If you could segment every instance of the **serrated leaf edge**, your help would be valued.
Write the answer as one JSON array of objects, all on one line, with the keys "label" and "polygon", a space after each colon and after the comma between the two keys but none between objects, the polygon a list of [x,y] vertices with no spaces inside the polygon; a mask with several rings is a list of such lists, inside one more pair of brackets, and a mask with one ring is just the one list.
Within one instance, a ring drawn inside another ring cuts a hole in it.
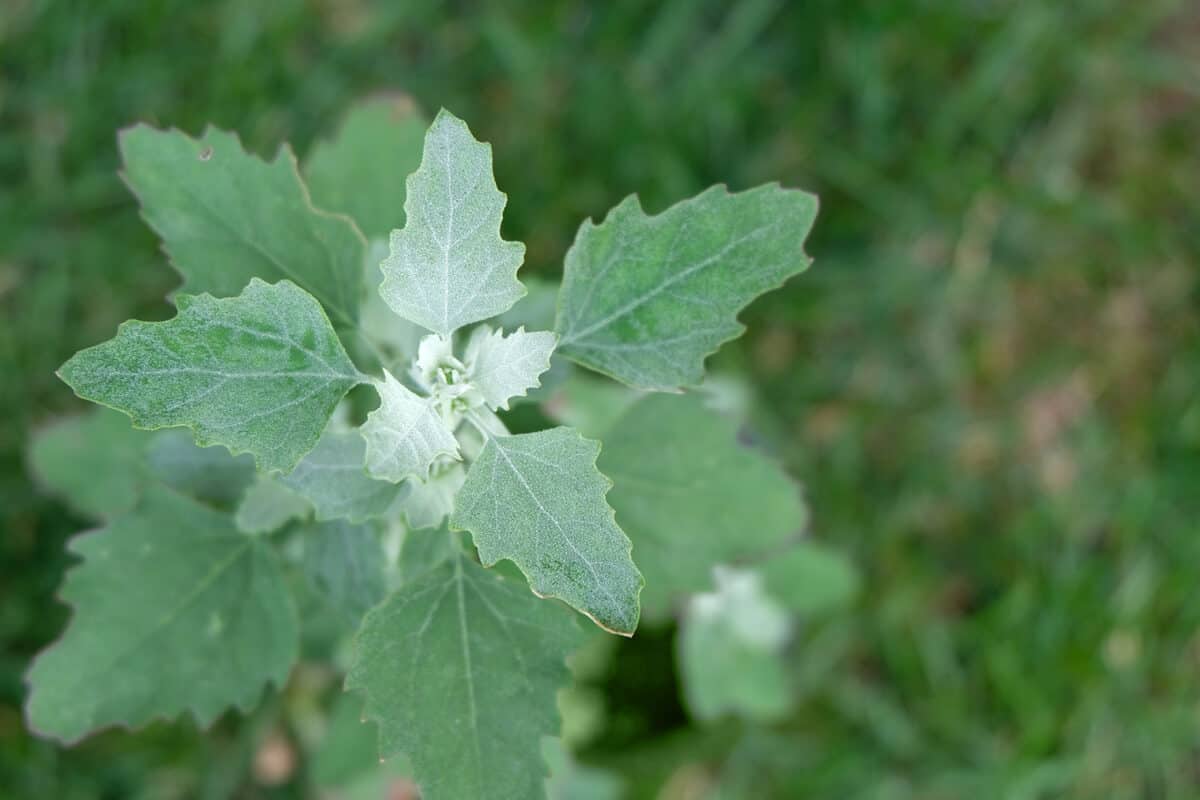
[{"label": "serrated leaf edge", "polygon": [[[305,208],[318,216],[342,221],[350,227],[365,252],[369,242],[354,220],[347,214],[325,210],[315,205],[303,176],[298,159],[289,142],[284,141],[279,144],[273,159],[267,160],[246,148],[238,131],[224,129],[211,123],[207,124],[199,136],[195,137],[179,127],[158,128],[146,121],[138,121],[119,130],[117,134],[118,152],[121,156],[122,166],[117,173],[122,182],[137,201],[140,218],[159,240],[159,248],[170,266],[181,277],[182,283],[172,294],[181,290],[186,294],[191,294],[187,290],[188,278],[169,252],[166,241],[146,216],[144,199],[134,186],[125,169],[123,143],[126,137],[140,128],[162,134],[179,134],[192,144],[199,145],[197,158],[205,151],[202,143],[213,131],[233,138],[239,150],[248,157],[272,166],[285,159],[292,175],[301,189],[301,194]],[[358,330],[359,321],[346,318],[340,324],[351,330]],[[319,303],[328,318],[328,311],[319,299]],[[291,277],[289,277],[299,287],[308,291]]]},{"label": "serrated leaf edge", "polygon": [[[201,447],[221,446],[234,457],[244,454],[249,454],[254,458],[256,472],[263,474],[276,473],[285,474],[290,472],[312,449],[303,454],[286,468],[261,468],[258,454],[248,449],[237,449],[230,445],[202,436],[195,425],[172,425],[142,426],[127,411],[97,399],[86,397],[78,392],[66,379],[62,373],[63,367],[81,353],[104,344],[116,338],[128,326],[134,323],[145,325],[161,325],[171,323],[191,300],[206,297],[216,301],[241,297],[241,294],[225,298],[217,297],[206,292],[197,295],[179,294],[178,301],[184,303],[182,307],[177,304],[177,315],[168,320],[150,321],[131,319],[118,324],[117,334],[108,340],[78,351],[69,358],[54,373],[57,378],[70,388],[77,397],[90,403],[114,410],[129,418],[134,429],[146,431],[152,431],[179,428],[185,428],[191,431],[195,443]],[[282,283],[289,283],[311,297],[309,292],[288,279],[282,279],[272,285],[255,276],[247,285],[247,289],[256,282],[268,286],[276,286]],[[346,375],[347,378],[355,377],[356,383],[347,389],[347,393],[355,386],[371,382],[371,378],[355,369],[356,375]],[[330,329],[334,330],[322,303],[315,301],[322,316],[330,325]]]},{"label": "serrated leaf edge", "polygon": [[[299,656],[299,639],[293,661],[284,675],[268,677],[252,697],[248,692],[244,700],[234,700],[210,719],[204,719],[196,708],[189,706],[173,715],[155,714],[140,723],[133,724],[121,721],[90,728],[74,738],[66,737],[39,728],[30,717],[30,702],[34,689],[30,679],[36,665],[47,655],[60,647],[77,618],[77,606],[63,598],[63,590],[73,575],[87,564],[83,558],[65,571],[54,594],[55,600],[71,612],[67,621],[54,641],[36,654],[22,676],[22,682],[27,689],[22,707],[22,715],[27,729],[42,738],[55,741],[68,748],[102,731],[117,730],[132,733],[142,731],[158,721],[170,722],[190,718],[200,730],[209,730],[223,714],[232,708],[244,714],[253,710],[261,701],[263,694],[272,688],[282,691]],[[66,543],[66,551],[78,556],[76,548],[78,541],[103,532],[113,525],[111,520],[100,526],[85,529],[72,536]],[[286,602],[297,631],[302,627],[293,592],[287,591]],[[245,541],[237,558],[248,548],[262,545],[259,537],[243,534]],[[176,490],[163,486],[164,491],[192,500]],[[275,552],[263,548],[275,559]],[[143,501],[140,496],[134,508]],[[230,523],[237,530],[231,518]]]},{"label": "serrated leaf edge", "polygon": [[[571,341],[566,332],[559,331],[559,322],[563,317],[564,295],[560,286],[555,308],[555,331],[560,337],[558,352],[576,364],[635,389],[678,394],[687,389],[698,388],[704,377],[704,363],[727,343],[741,337],[746,332],[746,326],[738,317],[753,300],[781,288],[791,279],[807,271],[815,261],[802,246],[799,255],[803,265],[796,271],[765,288],[732,314],[736,327],[728,337],[715,343],[712,349],[703,354],[699,375],[689,382],[674,386],[656,386],[644,385],[624,379],[601,367],[586,363],[570,352]],[[773,188],[784,192],[796,192],[811,199],[814,206],[813,218],[803,236],[806,244],[820,210],[820,201],[817,195],[802,189],[783,187],[779,181],[771,181],[737,192],[730,192],[724,182],[714,184],[692,197],[682,199],[655,214],[646,213],[636,192],[626,196],[606,213],[598,225],[593,217],[588,217],[582,222],[568,251],[578,245],[585,231],[603,226],[618,209],[630,202],[648,221],[659,218],[676,208],[696,201],[710,192],[722,193],[726,197],[734,197],[756,191]]]},{"label": "serrated leaf edge", "polygon": [[[585,616],[598,627],[609,633],[627,638],[633,637],[640,622],[641,612],[640,594],[645,585],[645,579],[633,558],[633,545],[632,541],[615,519],[615,511],[607,499],[607,495],[614,485],[612,480],[600,470],[596,463],[602,448],[602,441],[586,438],[576,429],[570,426],[558,426],[570,431],[580,440],[590,445],[595,445],[590,466],[603,480],[603,489],[601,496],[607,509],[607,515],[614,527],[621,533],[626,545],[624,549],[638,576],[638,586],[635,595],[635,611],[632,628],[626,631],[607,626],[586,610],[578,608],[566,599],[554,594],[542,594],[533,587],[532,578],[526,570],[514,561],[515,565],[525,578],[531,592],[540,599],[550,599],[557,600]],[[454,522],[455,514],[451,513],[448,523],[451,530],[467,532],[474,542],[474,535],[469,529],[457,526]],[[481,558],[479,563],[486,568],[490,568],[508,557],[499,557],[488,563]]]}]

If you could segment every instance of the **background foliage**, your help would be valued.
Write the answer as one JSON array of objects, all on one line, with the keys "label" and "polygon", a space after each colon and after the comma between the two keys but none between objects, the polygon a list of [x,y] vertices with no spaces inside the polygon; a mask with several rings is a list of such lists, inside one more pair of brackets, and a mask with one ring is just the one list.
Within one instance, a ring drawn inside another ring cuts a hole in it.
[{"label": "background foliage", "polygon": [[280,725],[280,705],[314,704],[328,693],[331,676],[299,671],[288,690],[246,720],[227,715],[207,738],[185,723],[103,734],[68,752],[27,736],[20,713],[27,659],[63,626],[65,610],[52,596],[67,563],[63,541],[84,524],[34,488],[24,465],[29,429],[79,405],[52,372],[74,350],[108,338],[122,319],[169,317],[161,297],[177,283],[117,175],[116,130],[140,119],[197,133],[209,121],[237,131],[261,155],[290,139],[302,153],[361,95],[405,91],[427,110],[449,106],[495,147],[497,183],[510,194],[504,235],[528,243],[525,273],[554,277],[577,225],[636,190],[652,212],[720,180],[738,189],[771,179],[819,192],[823,210],[809,248],[815,267],[747,312],[750,334],[717,358],[719,369],[749,377],[756,392],[756,435],[806,485],[816,537],[854,555],[866,587],[852,609],[807,627],[790,660],[805,693],[793,716],[767,728],[691,725],[677,700],[669,634],[638,636],[588,682],[604,716],[583,743],[581,759],[619,773],[632,796],[739,796],[915,798],[1194,798],[1200,786],[1200,609],[1195,588],[1200,567],[1200,293],[1196,272],[1200,241],[1200,14],[1186,1],[932,2],[549,2],[513,4],[507,12],[443,3],[11,0],[0,11],[0,706],[0,793],[16,797],[297,797],[313,771],[290,744],[304,734]]}]

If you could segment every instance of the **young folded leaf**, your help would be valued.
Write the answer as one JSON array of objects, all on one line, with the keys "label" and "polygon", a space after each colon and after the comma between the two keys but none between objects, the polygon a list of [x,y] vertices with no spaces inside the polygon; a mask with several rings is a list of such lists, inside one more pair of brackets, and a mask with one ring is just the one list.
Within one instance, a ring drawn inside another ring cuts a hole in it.
[{"label": "young folded leaf", "polygon": [[550,357],[556,345],[556,335],[545,331],[527,332],[521,328],[506,336],[499,330],[493,331],[485,325],[474,330],[465,350],[464,361],[469,381],[482,395],[491,409],[508,409],[511,398],[524,396],[529,389],[539,386],[539,376],[550,368]]},{"label": "young folded leaf", "polygon": [[428,479],[430,468],[436,459],[442,456],[459,458],[458,443],[428,399],[418,396],[398,381],[389,373],[385,372],[384,380],[375,384],[381,399],[381,406],[369,414],[366,423],[359,429],[366,444],[366,463],[368,472],[376,478],[396,482],[412,477],[422,480]]},{"label": "young folded leaf", "polygon": [[408,178],[405,204],[406,226],[391,233],[389,257],[382,263],[384,280],[379,292],[397,314],[445,337],[460,327],[492,317],[510,308],[526,291],[515,275],[524,258],[524,244],[501,239],[500,227],[506,196],[498,190],[493,177],[491,147],[474,139],[465,123],[443,109],[427,131],[421,167]]},{"label": "young folded leaf", "polygon": [[222,444],[235,454],[251,452],[261,470],[290,470],[316,443],[336,405],[351,387],[364,380],[348,357],[318,302],[290,281],[268,284],[254,278],[239,296],[220,300],[210,295],[177,296],[178,315],[164,322],[129,321],[121,325],[114,339],[79,352],[61,367],[58,374],[81,397],[125,412],[139,428],[192,427],[199,445]]},{"label": "young folded leaf", "polygon": [[437,527],[454,510],[455,498],[466,478],[466,471],[462,464],[456,463],[432,475],[428,480],[412,482],[412,490],[400,506],[400,511],[404,516],[411,530],[417,530]]},{"label": "young folded leaf", "polygon": [[600,444],[583,438],[573,429],[562,427],[534,433],[489,438],[459,493],[451,526],[471,531],[483,565],[490,566],[502,559],[511,559],[529,579],[532,590],[540,596],[560,598],[611,632],[632,636],[640,614],[638,597],[644,582],[631,557],[631,542],[617,525],[605,496],[612,483],[595,468]]},{"label": "young folded leaf", "polygon": [[424,800],[539,798],[545,771],[539,749],[541,737],[559,733],[560,721],[554,695],[570,681],[565,657],[583,642],[582,632],[564,607],[536,600],[522,587],[483,569],[460,553],[401,589],[367,615],[356,639],[355,656],[345,688],[364,692],[365,717],[380,724],[380,757],[388,759],[402,752],[409,757]]},{"label": "young folded leaf", "polygon": [[281,688],[298,653],[298,625],[290,594],[276,556],[264,540],[239,533],[229,517],[163,487],[150,487],[136,509],[100,530],[72,540],[71,550],[85,560],[68,574],[60,595],[75,611],[63,638],[37,658],[27,678],[32,691],[26,709],[32,729],[72,742],[92,731],[116,724],[138,727],[154,719],[169,719],[188,711],[204,726],[230,707],[246,709],[258,701],[267,682]]},{"label": "young folded leaf", "polygon": [[357,324],[365,240],[348,217],[317,210],[312,205],[289,146],[283,146],[273,161],[266,162],[245,152],[236,136],[211,127],[197,140],[177,130],[160,131],[143,124],[122,131],[119,142],[124,162],[123,178],[141,201],[143,217],[161,238],[172,263],[185,279],[183,291],[226,297],[238,294],[253,277],[272,282],[288,278],[317,298],[340,329],[352,329]]},{"label": "young folded leaf", "polygon": [[637,197],[632,195],[613,209],[599,226],[585,220],[566,258],[556,326],[562,353],[576,362],[638,388],[669,392],[700,383],[706,357],[744,329],[735,317],[753,298],[776,287],[810,265],[802,247],[818,210],[814,195],[769,184],[731,195],[723,186],[715,186],[652,217],[642,210]]}]

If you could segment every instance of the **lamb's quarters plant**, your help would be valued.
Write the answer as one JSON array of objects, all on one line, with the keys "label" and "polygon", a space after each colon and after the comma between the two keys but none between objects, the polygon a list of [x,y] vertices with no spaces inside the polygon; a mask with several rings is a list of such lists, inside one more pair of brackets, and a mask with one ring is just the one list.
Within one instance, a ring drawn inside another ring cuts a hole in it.
[{"label": "lamb's quarters plant", "polygon": [[[819,599],[790,583],[816,584],[844,567],[836,556],[800,552],[806,514],[798,489],[767,455],[740,442],[738,422],[707,404],[703,393],[671,394],[701,384],[706,356],[742,330],[736,316],[753,298],[807,268],[803,243],[817,213],[815,197],[771,184],[735,194],[717,186],[651,217],[630,196],[596,225],[585,221],[565,259],[563,287],[517,280],[525,247],[500,235],[506,197],[494,183],[490,148],[445,110],[427,128],[411,105],[392,97],[359,107],[334,139],[317,145],[302,171],[286,146],[270,163],[247,153],[233,135],[211,128],[199,138],[139,125],[120,136],[125,178],[184,281],[172,320],[124,323],[113,339],[75,354],[58,373],[80,396],[128,415],[134,427],[107,409],[53,425],[36,440],[31,459],[43,483],[104,526],[70,545],[83,561],[68,574],[61,596],[76,609],[65,633],[29,670],[28,722],[40,733],[72,742],[100,728],[191,714],[204,725],[228,708],[248,709],[268,684],[281,687],[298,657],[297,593],[319,599],[355,641],[345,686],[359,694],[385,760],[401,754],[426,798],[533,797],[544,792],[543,746],[561,770],[572,762],[550,738],[561,732],[556,694],[572,680],[565,660],[585,638],[584,616],[609,633],[632,636],[640,620],[656,625],[682,613],[681,659],[690,704],[703,719],[724,711],[769,716],[788,702],[783,682],[751,686],[732,675],[742,663],[767,676],[798,614],[848,594],[843,573]],[[537,404],[543,423],[514,434],[508,426],[520,404]],[[721,571],[718,592],[704,595],[717,564],[738,564],[741,571]],[[570,361],[616,379],[624,386],[586,377]]]}]

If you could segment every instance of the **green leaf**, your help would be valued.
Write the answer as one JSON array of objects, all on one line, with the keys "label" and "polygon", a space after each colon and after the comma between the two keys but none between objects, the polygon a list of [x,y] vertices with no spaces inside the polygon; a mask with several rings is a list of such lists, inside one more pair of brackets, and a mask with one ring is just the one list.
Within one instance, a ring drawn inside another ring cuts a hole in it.
[{"label": "green leaf", "polygon": [[[522,281],[528,291],[513,307],[491,320],[490,325],[505,330],[513,330],[523,326],[527,329],[537,331],[547,331],[553,329],[559,288],[559,282],[526,275]],[[523,396],[510,400],[514,406],[524,403],[542,403],[552,397],[554,391],[567,380],[572,373],[576,371],[575,367],[567,358],[552,356],[549,370],[540,376],[540,385]]]},{"label": "green leaf", "polygon": [[348,214],[368,238],[386,237],[393,228],[403,227],[404,221],[405,179],[420,165],[423,139],[427,123],[408,96],[395,94],[371,99],[352,108],[343,121],[337,135],[330,140],[316,142],[305,161],[303,170],[314,204],[323,209]]},{"label": "green leaf", "polygon": [[802,541],[780,554],[773,555],[758,566],[771,597],[794,613],[811,616],[832,612],[847,606],[853,601],[859,590],[859,576],[852,563],[842,554],[817,542]]},{"label": "green leaf", "polygon": [[550,368],[550,357],[555,348],[556,336],[549,332],[526,332],[522,327],[505,336],[501,330],[492,330],[486,326],[480,326],[473,332],[465,348],[463,362],[466,367],[469,381],[482,395],[487,405],[493,409],[509,409],[509,399],[524,396],[529,389],[539,386],[539,376]]},{"label": "green leaf", "polygon": [[247,455],[233,456],[227,449],[220,447],[200,447],[195,444],[190,433],[184,430],[167,430],[153,434],[147,447],[146,456],[151,473],[156,479],[189,496],[224,508],[233,507],[255,478],[254,460]]},{"label": "green leaf", "polygon": [[385,278],[380,291],[387,303],[401,316],[445,337],[462,326],[492,317],[510,308],[525,292],[515,275],[524,258],[524,244],[502,240],[499,229],[507,197],[497,189],[492,173],[491,147],[474,139],[465,123],[443,109],[427,131],[421,167],[407,179],[406,227],[391,234],[389,257],[381,264]]},{"label": "green leaf", "polygon": [[817,200],[813,195],[768,184],[735,195],[717,185],[654,216],[647,216],[633,195],[614,208],[599,226],[585,220],[566,258],[556,329],[561,338],[560,352],[577,362],[638,388],[671,392],[701,382],[706,357],[743,330],[735,317],[751,300],[805,269],[810,262],[802,247],[817,213]]},{"label": "green leaf", "polygon": [[540,797],[544,772],[539,748],[542,736],[556,735],[560,723],[554,695],[570,679],[564,658],[583,638],[572,617],[559,605],[537,601],[524,589],[460,556],[400,590],[367,615],[357,638],[355,660],[346,681],[347,689],[364,691],[366,717],[380,724],[380,755],[386,759],[403,752],[410,758],[423,799],[471,799]]},{"label": "green leaf", "polygon": [[279,529],[289,521],[307,516],[311,509],[310,503],[300,495],[282,484],[273,476],[260,475],[256,481],[245,492],[235,512],[235,524],[241,532],[252,534],[269,533]]},{"label": "green leaf", "polygon": [[615,521],[604,496],[611,485],[595,466],[600,444],[585,439],[572,429],[561,427],[535,433],[489,438],[459,494],[451,526],[471,531],[484,566],[491,566],[501,559],[511,559],[529,579],[533,591],[540,596],[560,598],[611,632],[632,636],[639,618],[638,596],[644,582],[630,555],[630,542]]},{"label": "green leaf", "polygon": [[454,510],[456,497],[466,478],[466,469],[460,464],[454,464],[431,476],[427,481],[410,481],[411,491],[400,506],[410,528],[421,529],[437,527]]},{"label": "green leaf", "polygon": [[419,530],[409,529],[404,533],[397,562],[399,577],[402,583],[406,584],[421,578],[427,573],[453,558],[461,551],[460,541],[463,534],[451,531],[444,524],[439,527]]},{"label": "green leaf", "polygon": [[458,442],[429,400],[413,393],[386,371],[383,379],[374,383],[381,399],[381,405],[368,415],[367,422],[359,429],[366,444],[366,468],[371,475],[379,479],[396,482],[412,477],[427,480],[434,461],[440,457],[459,458]]},{"label": "green leaf", "polygon": [[282,686],[297,655],[298,635],[296,615],[284,578],[272,551],[261,540],[238,533],[229,517],[162,487],[150,487],[135,510],[101,530],[73,539],[70,549],[85,561],[68,573],[60,595],[75,611],[64,637],[38,657],[29,673],[28,719],[33,730],[71,742],[99,728],[120,724],[133,727],[190,711],[201,725],[208,725],[230,705],[246,710],[258,700],[266,683]]},{"label": "green leaf", "polygon": [[366,472],[364,464],[365,446],[362,437],[353,431],[327,430],[317,445],[296,467],[290,474],[279,476],[279,481],[312,503],[318,520],[347,519],[353,522],[361,522],[383,516],[410,490],[407,486],[373,479]]},{"label": "green leaf", "polygon": [[353,329],[357,322],[365,239],[348,218],[314,209],[297,170],[295,158],[286,144],[269,164],[245,152],[236,136],[210,127],[196,140],[177,130],[160,131],[142,124],[123,131],[120,137],[125,181],[139,198],[145,220],[160,235],[171,261],[185,279],[183,291],[190,293],[206,292],[221,297],[235,296],[255,277],[271,282],[288,278],[317,298],[340,328]]},{"label": "green leaf", "polygon": [[411,361],[417,356],[419,344],[426,331],[418,325],[397,315],[384,301],[378,292],[383,279],[380,263],[389,250],[386,240],[372,240],[369,246],[364,278],[366,290],[366,297],[361,310],[359,342],[366,341],[376,346],[378,353],[369,350],[368,354],[378,361],[380,369],[390,367],[402,361]]},{"label": "green leaf", "polygon": [[617,421],[644,394],[618,383],[572,368],[572,372],[562,381],[544,407],[554,421],[578,429],[587,437],[604,439]]},{"label": "green leaf", "polygon": [[655,395],[640,398],[610,429],[597,465],[615,483],[608,496],[619,524],[628,533],[647,583],[642,599],[646,619],[656,621],[667,617],[677,601],[708,586],[712,564],[741,561],[774,551],[802,531],[807,517],[798,486],[768,457],[739,443],[736,423],[706,408],[700,395]]},{"label": "green leaf", "polygon": [[114,339],[79,352],[60,368],[59,375],[81,397],[125,412],[138,427],[152,429],[176,426],[192,427],[199,445],[223,444],[234,453],[251,452],[262,470],[290,470],[315,444],[338,401],[363,378],[348,358],[318,303],[294,284],[285,280],[273,285],[254,279],[238,297],[218,300],[210,295],[177,296],[178,316],[164,322],[129,321],[121,325]]},{"label": "green leaf", "polygon": [[84,414],[64,418],[38,430],[34,435],[30,452],[31,471],[40,483],[65,499],[71,506],[86,515],[97,518],[106,518],[127,510],[135,504],[145,479],[144,454],[149,435],[132,428],[128,418],[109,409],[95,408]]},{"label": "green leaf", "polygon": [[378,534],[372,526],[338,520],[313,524],[301,532],[304,548],[304,566],[306,574],[343,618],[356,627],[366,612],[383,599],[387,589],[384,570],[385,556]]},{"label": "green leaf", "polygon": [[787,614],[763,592],[760,577],[752,572],[742,572],[718,567],[715,571],[718,587],[716,592],[697,595],[690,602],[679,632],[678,656],[686,703],[693,715],[702,720],[713,720],[727,713],[735,713],[755,720],[771,721],[787,714],[791,701],[791,691],[782,653],[790,634]]},{"label": "green leaf", "polygon": [[336,787],[343,786],[366,774],[374,772],[379,768],[379,760],[376,754],[378,735],[376,724],[363,719],[361,698],[358,694],[342,693],[336,697],[329,715],[325,731],[311,761],[311,774],[314,782],[320,787]]}]

